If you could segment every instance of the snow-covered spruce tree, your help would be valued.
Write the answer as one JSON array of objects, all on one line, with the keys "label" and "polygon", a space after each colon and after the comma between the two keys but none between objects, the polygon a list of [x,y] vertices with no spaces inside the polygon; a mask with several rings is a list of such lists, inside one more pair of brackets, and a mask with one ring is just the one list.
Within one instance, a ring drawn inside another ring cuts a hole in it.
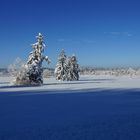
[{"label": "snow-covered spruce tree", "polygon": [[75,55],[74,55],[71,57],[69,57],[67,58],[63,49],[62,52],[60,54],[58,58],[58,62],[56,66],[55,71],[56,80],[60,80],[65,81],[63,80],[72,81],[79,80],[79,65],[77,63],[77,59]]},{"label": "snow-covered spruce tree", "polygon": [[43,39],[43,37],[41,33],[39,33],[37,37],[35,38],[37,38],[37,42],[34,44],[32,44],[33,51],[31,53],[30,51],[29,57],[27,62],[24,66],[24,67],[18,74],[16,78],[16,84],[19,85],[39,85],[43,84],[43,76],[42,78],[43,73],[43,69],[42,64],[43,60],[46,60],[48,63],[49,65],[50,61],[48,57],[49,56],[44,56],[43,54],[45,45]]},{"label": "snow-covered spruce tree", "polygon": [[67,80],[67,72],[68,74],[67,70],[68,72],[67,62],[67,58],[64,50],[63,49],[58,57],[58,61],[56,66],[55,71],[56,80],[63,80],[61,81]]},{"label": "snow-covered spruce tree", "polygon": [[68,58],[67,64],[68,68],[67,79],[68,81],[72,81],[79,80],[79,65],[77,63],[77,59],[75,55],[73,55],[73,56]]}]

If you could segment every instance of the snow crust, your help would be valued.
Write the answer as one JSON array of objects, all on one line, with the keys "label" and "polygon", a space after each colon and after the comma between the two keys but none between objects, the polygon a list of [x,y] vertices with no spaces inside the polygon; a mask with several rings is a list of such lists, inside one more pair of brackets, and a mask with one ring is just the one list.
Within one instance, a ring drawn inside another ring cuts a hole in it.
[{"label": "snow crust", "polygon": [[120,77],[105,75],[81,75],[79,81],[56,81],[54,77],[50,78],[44,79],[44,84],[41,86],[16,86],[11,83],[12,79],[12,77],[0,77],[0,92],[20,91],[45,91],[56,92],[60,92],[60,90],[62,94],[62,92],[71,91],[81,91],[90,90],[92,91],[106,89],[140,89],[140,77],[138,76],[133,77],[127,76],[118,76]]}]

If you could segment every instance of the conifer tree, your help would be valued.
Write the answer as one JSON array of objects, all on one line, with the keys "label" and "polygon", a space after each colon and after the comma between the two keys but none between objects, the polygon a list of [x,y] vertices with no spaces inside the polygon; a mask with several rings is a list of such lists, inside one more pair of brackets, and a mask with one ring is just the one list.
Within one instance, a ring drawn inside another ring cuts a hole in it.
[{"label": "conifer tree", "polygon": [[77,63],[77,59],[75,55],[73,55],[73,56],[68,58],[68,72],[67,76],[68,74],[67,79],[71,81],[78,80],[79,80],[79,65]]},{"label": "conifer tree", "polygon": [[16,80],[16,84],[21,85],[39,85],[43,84],[43,70],[42,63],[45,59],[49,64],[50,62],[50,61],[48,57],[49,56],[44,56],[43,54],[45,45],[43,39],[43,37],[41,33],[39,33],[37,37],[35,38],[37,38],[37,42],[36,43],[32,45],[33,50],[34,51],[30,52],[29,57],[27,62],[24,66],[24,67],[19,73],[17,76]]},{"label": "conifer tree", "polygon": [[56,66],[55,71],[56,80],[60,80],[64,81],[65,80],[70,81],[79,80],[79,65],[77,63],[77,59],[75,55],[74,55],[71,57],[69,57],[67,58],[64,51],[63,49],[58,58],[58,62]]},{"label": "conifer tree", "polygon": [[58,58],[58,61],[56,66],[55,71],[56,80],[62,80],[63,81],[67,79],[67,69],[68,71],[67,62],[67,58],[64,50],[62,50]]}]

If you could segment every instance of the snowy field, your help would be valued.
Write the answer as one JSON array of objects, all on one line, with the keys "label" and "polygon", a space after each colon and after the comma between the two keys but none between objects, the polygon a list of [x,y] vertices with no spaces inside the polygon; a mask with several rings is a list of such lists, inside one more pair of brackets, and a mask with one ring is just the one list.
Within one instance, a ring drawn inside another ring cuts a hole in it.
[{"label": "snowy field", "polygon": [[140,77],[134,77],[124,76],[120,77],[108,76],[90,76],[81,76],[80,81],[74,82],[58,82],[53,78],[45,79],[44,85],[40,87],[21,87],[13,86],[11,82],[12,78],[8,77],[0,77],[0,140],[139,140],[140,138]]},{"label": "snowy field", "polygon": [[118,76],[120,77],[105,75],[101,75],[97,76],[91,75],[83,75],[85,76],[81,76],[79,81],[58,81],[54,79],[56,78],[50,78],[44,79],[44,83],[43,86],[33,87],[14,86],[12,82],[14,78],[10,77],[0,77],[0,91],[10,92],[11,91],[48,91],[52,93],[62,91],[60,92],[75,91],[84,91],[91,90],[93,91],[103,89],[139,89],[140,87],[140,76],[131,77],[129,76]]}]

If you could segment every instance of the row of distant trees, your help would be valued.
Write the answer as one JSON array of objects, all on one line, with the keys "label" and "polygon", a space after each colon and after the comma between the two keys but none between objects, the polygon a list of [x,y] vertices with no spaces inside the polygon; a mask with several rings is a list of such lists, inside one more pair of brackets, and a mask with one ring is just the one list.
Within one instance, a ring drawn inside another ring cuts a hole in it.
[{"label": "row of distant trees", "polygon": [[[79,75],[103,75],[118,76],[129,76],[131,77],[136,76],[140,76],[140,68],[121,68],[109,69],[97,68],[81,67],[80,70]],[[44,77],[50,77],[54,76],[54,69],[48,69],[44,70]]]},{"label": "row of distant trees", "polygon": [[80,69],[80,74],[83,75],[105,75],[120,76],[128,76],[126,75],[131,76],[140,76],[140,68],[130,68],[132,67],[128,68],[117,68],[111,69],[97,68],[99,69],[95,68],[89,68],[85,67]]}]

